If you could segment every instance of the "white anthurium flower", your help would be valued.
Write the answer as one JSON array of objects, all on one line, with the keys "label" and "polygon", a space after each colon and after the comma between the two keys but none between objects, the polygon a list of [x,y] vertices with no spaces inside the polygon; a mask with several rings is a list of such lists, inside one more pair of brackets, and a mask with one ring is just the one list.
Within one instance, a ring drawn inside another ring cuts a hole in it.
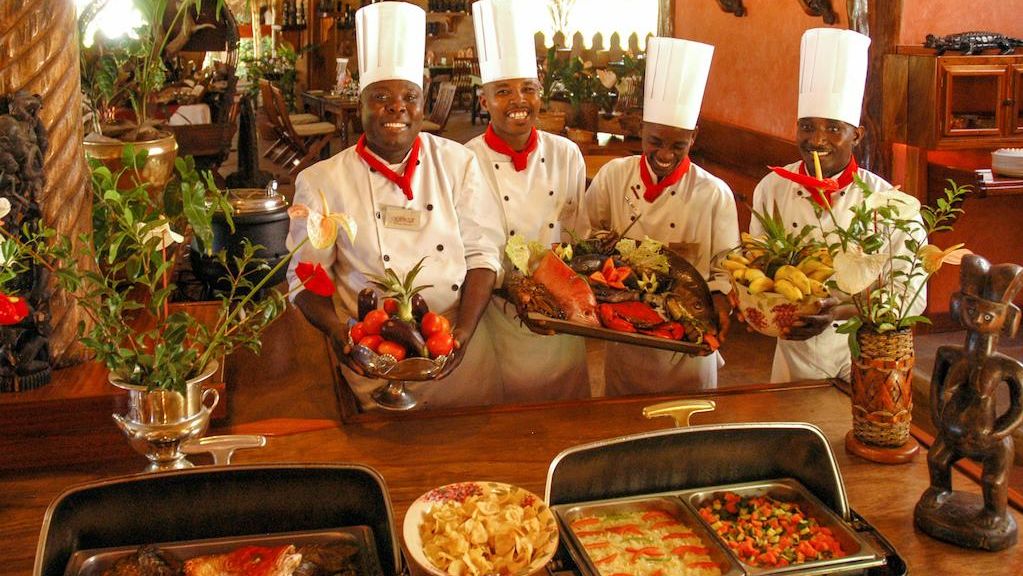
[{"label": "white anthurium flower", "polygon": [[315,211],[302,204],[296,204],[287,212],[293,218],[307,217],[307,232],[310,243],[315,249],[326,249],[336,242],[339,225],[344,230],[350,242],[353,242],[357,233],[357,223],[347,214],[339,212],[330,212],[328,203],[322,189],[319,193],[322,203],[322,211]]},{"label": "white anthurium flower", "polygon": [[833,267],[835,271],[833,277],[839,289],[848,294],[852,295],[860,293],[876,281],[887,263],[888,256],[882,253],[876,254],[866,254],[858,247],[853,247],[850,251],[839,252],[833,259]]},{"label": "white anthurium flower", "polygon": [[617,76],[614,71],[605,69],[597,69],[597,75],[599,80],[604,87],[609,90],[615,86],[617,82]]},{"label": "white anthurium flower", "polygon": [[4,218],[10,213],[11,209],[11,204],[9,199],[4,197],[0,197],[0,221]]},{"label": "white anthurium flower", "polygon": [[943,264],[960,265],[963,256],[973,253],[968,249],[963,248],[964,243],[957,243],[944,250],[934,245],[928,244],[924,246],[918,251],[918,255],[921,259],[924,270],[930,274],[937,272]]},{"label": "white anthurium flower", "polygon": [[[156,247],[157,250],[163,250],[173,244],[184,242],[184,237],[171,229],[169,223],[165,221],[164,223],[148,231],[142,239],[143,243],[147,243],[154,238],[159,238],[160,241]],[[139,228],[144,227],[144,223],[139,223]]]},{"label": "white anthurium flower", "polygon": [[884,190],[880,190],[872,194],[866,198],[865,203],[868,208],[873,210],[885,206],[890,206],[896,209],[896,218],[900,220],[910,220],[916,218],[920,211],[921,207],[920,201],[916,198],[899,190],[897,187]]}]

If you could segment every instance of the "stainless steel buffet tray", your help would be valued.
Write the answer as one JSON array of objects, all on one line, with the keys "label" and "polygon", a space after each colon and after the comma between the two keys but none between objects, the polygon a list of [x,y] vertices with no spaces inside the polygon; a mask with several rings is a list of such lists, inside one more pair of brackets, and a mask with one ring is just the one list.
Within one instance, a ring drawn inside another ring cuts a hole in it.
[{"label": "stainless steel buffet tray", "polygon": [[[334,529],[238,537],[234,537],[154,544],[168,560],[175,560],[180,563],[199,556],[228,553],[244,546],[258,546],[271,547],[293,545],[297,548],[309,545],[342,545],[355,547],[357,551],[352,565],[359,576],[383,576],[375,547],[372,531],[367,525]],[[100,576],[119,560],[136,552],[140,546],[121,546],[110,548],[80,550],[73,553],[64,576]]]}]

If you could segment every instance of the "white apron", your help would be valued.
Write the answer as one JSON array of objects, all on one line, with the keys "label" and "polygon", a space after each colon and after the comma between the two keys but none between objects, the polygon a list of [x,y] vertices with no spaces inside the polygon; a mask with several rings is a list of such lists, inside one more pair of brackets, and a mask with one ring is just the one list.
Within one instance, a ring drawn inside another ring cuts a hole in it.
[{"label": "white apron", "polygon": [[[849,380],[851,360],[847,336],[834,331],[837,323],[817,336],[803,341],[777,340],[772,369],[771,382],[784,382],[807,379],[840,378]],[[817,218],[807,192],[799,185],[771,172],[756,185],[753,197],[753,209],[758,213],[773,214],[775,205],[787,228],[798,230],[807,225],[813,225],[815,237],[820,238]],[[863,191],[854,183],[831,195],[832,212],[842,227],[847,227],[852,217],[852,208],[863,201]],[[862,168],[856,174],[873,190],[889,189],[891,185],[878,176]],[[921,314],[926,304],[925,288],[910,314]],[[750,225],[750,233],[755,236],[763,234],[763,228],[754,217]],[[825,228],[834,229],[830,214],[824,213],[821,218]],[[893,239],[895,246],[904,246],[905,235],[898,232]],[[789,171],[798,172],[801,161],[784,167]],[[927,238],[917,238],[925,243]]]},{"label": "white apron", "polygon": [[[342,232],[333,246],[319,251],[306,244],[290,265],[288,276],[291,287],[299,284],[293,270],[300,260],[321,263],[336,283],[343,322],[356,314],[358,292],[369,285],[369,275],[382,275],[387,267],[403,275],[426,255],[424,266],[414,283],[432,286],[421,292],[432,310],[454,319],[467,269],[484,268],[497,271],[503,251],[503,239],[495,196],[480,174],[472,154],[458,143],[421,133],[420,163],[412,180],[413,200],[408,200],[398,186],[367,166],[352,147],[301,172],[296,180],[295,203],[304,203],[313,210],[323,210],[319,192],[324,192],[331,212],[343,212],[357,220],[358,232],[353,244]],[[500,402],[501,382],[488,353],[490,346],[485,328],[477,331],[458,370],[435,385],[446,390],[432,406],[476,405]],[[306,235],[305,220],[294,220],[289,233],[289,246],[296,246]],[[373,402],[362,395],[359,400],[368,408]],[[359,395],[366,387],[353,385]],[[401,174],[404,165],[391,168]],[[480,346],[473,346],[479,336]]]},{"label": "white apron", "polygon": [[[628,237],[639,239],[648,236],[678,250],[703,275],[712,291],[730,292],[730,284],[723,274],[711,274],[710,265],[715,254],[735,247],[739,242],[737,214],[733,194],[726,183],[694,164],[677,184],[668,188],[651,204],[643,199],[644,188],[639,169],[640,155],[612,160],[599,171],[587,191],[585,203],[591,228],[623,231],[637,216],[640,220],[629,230]],[[666,392],[717,387],[717,369],[725,364],[719,352],[703,357],[691,356],[659,350],[609,342],[606,349],[605,374],[607,395]]]},{"label": "white apron", "polygon": [[[585,185],[585,168],[579,148],[566,138],[539,131],[537,147],[530,155],[525,171],[516,172],[509,156],[491,150],[481,135],[465,145],[476,154],[486,181],[497,194],[502,216],[501,221],[506,234],[539,241],[547,247],[556,242],[571,240],[571,233],[583,236],[587,224],[581,206]],[[584,338],[565,335],[542,336],[531,332],[521,324],[512,305],[499,296],[494,295],[483,319],[492,336],[499,360],[505,398],[509,402],[537,402],[589,397],[589,386]],[[504,257],[505,266],[512,267]]]}]

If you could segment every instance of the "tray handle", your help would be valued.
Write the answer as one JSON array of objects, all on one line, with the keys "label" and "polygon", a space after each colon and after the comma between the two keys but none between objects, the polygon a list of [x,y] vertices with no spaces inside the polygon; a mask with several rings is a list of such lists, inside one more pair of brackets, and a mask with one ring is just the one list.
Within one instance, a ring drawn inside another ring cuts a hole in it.
[{"label": "tray handle", "polygon": [[644,407],[643,414],[646,418],[650,419],[661,416],[668,416],[674,419],[676,427],[686,427],[690,426],[690,420],[693,414],[703,412],[709,412],[715,410],[716,404],[713,400],[691,399],[681,400],[670,401]]}]

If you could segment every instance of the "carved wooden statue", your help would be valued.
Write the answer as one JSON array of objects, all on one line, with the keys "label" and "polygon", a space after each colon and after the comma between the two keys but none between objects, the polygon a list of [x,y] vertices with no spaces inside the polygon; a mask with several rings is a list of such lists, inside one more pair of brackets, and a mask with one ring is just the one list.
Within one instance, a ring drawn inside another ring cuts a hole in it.
[{"label": "carved wooden statue", "polygon": [[[10,201],[12,209],[2,224],[8,233],[18,235],[23,225],[35,225],[41,220],[38,199],[45,186],[43,163],[48,146],[46,132],[38,115],[42,104],[42,99],[23,90],[11,95],[0,95],[0,195]],[[36,388],[49,382],[51,373],[48,342],[49,330],[49,294],[46,271],[38,266],[32,266],[7,286],[17,296],[26,298],[31,313],[17,324],[0,327],[0,391],[19,391]]]},{"label": "carved wooden statue", "polygon": [[[931,386],[932,418],[938,432],[928,458],[931,485],[918,502],[914,515],[916,525],[931,536],[965,547],[999,551],[1017,542],[1017,525],[1007,509],[1008,475],[1013,459],[1013,430],[1023,422],[1023,363],[995,351],[1000,332],[1005,328],[1012,337],[1019,328],[1021,313],[1012,300],[1023,286],[1023,267],[1013,264],[991,265],[980,256],[970,255],[963,258],[961,270],[961,290],[952,296],[951,312],[968,331],[965,346],[942,346],[938,350]],[[983,500],[974,495],[951,490],[951,466],[961,458],[969,458],[981,463]],[[996,392],[1003,384],[1008,388],[1009,406],[1002,414],[996,413]]]}]

